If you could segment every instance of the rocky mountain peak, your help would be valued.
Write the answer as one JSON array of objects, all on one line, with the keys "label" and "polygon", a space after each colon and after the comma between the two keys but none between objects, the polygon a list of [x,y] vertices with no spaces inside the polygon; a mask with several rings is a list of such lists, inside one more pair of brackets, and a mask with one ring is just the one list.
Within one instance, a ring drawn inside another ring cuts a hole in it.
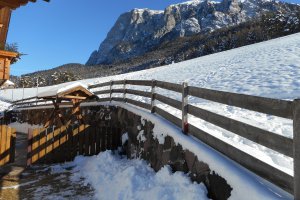
[{"label": "rocky mountain peak", "polygon": [[259,16],[263,13],[269,11],[273,12],[278,11],[288,11],[289,7],[284,3],[271,0],[224,0],[219,2],[207,0],[194,0],[168,6],[164,11],[145,9],[134,9],[121,15],[116,22],[108,34],[106,38],[100,45],[99,49],[93,52],[86,64],[89,65],[104,64],[108,64],[117,62],[138,56],[150,51],[166,40],[172,40],[181,37],[210,32],[220,28],[232,26]]}]

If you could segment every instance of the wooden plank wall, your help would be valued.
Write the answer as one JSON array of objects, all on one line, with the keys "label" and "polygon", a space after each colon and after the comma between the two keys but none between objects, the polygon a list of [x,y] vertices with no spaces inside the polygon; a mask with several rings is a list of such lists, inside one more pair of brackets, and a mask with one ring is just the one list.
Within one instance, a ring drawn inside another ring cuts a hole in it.
[{"label": "wooden plank wall", "polygon": [[78,125],[75,125],[67,127],[64,126],[59,128],[55,127],[35,129],[30,129],[28,135],[28,146],[27,165],[40,164],[46,164],[59,163],[63,162],[72,161],[77,155],[89,156],[98,155],[101,151],[110,150],[116,150],[121,144],[121,130],[118,128],[111,125],[106,126],[102,126]]},{"label": "wooden plank wall", "polygon": [[16,130],[12,128],[5,125],[0,125],[0,166],[2,166],[9,163],[14,162],[15,156],[15,152],[16,134]]}]

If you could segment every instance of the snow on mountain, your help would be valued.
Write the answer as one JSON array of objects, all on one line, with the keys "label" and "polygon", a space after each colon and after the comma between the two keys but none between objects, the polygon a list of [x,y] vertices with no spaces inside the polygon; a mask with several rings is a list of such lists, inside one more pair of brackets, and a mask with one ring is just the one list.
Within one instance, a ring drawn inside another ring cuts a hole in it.
[{"label": "snow on mountain", "polygon": [[247,0],[243,1],[235,0],[224,0],[219,2],[203,0],[203,1],[195,0],[168,6],[164,11],[157,11],[146,9],[135,9],[120,16],[108,34],[106,38],[101,44],[98,50],[93,52],[87,62],[87,65],[92,65],[115,62],[141,55],[153,49],[166,40],[172,40],[179,37],[188,36],[212,31],[221,28],[238,24],[258,16],[264,12],[269,11],[291,12],[292,8],[283,3],[265,0]]}]

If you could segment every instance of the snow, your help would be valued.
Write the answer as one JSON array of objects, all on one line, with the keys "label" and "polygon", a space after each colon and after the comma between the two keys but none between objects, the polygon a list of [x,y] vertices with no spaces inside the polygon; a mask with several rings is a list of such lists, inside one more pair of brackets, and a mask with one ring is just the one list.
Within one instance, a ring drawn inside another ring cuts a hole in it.
[{"label": "snow", "polygon": [[[154,125],[153,135],[156,137],[162,133],[166,136],[168,135],[172,137],[176,144],[182,145],[183,149],[187,149],[195,154],[198,158],[200,160],[208,164],[210,169],[221,175],[228,183],[233,188],[230,199],[233,200],[238,200],[242,199],[245,200],[262,199],[266,200],[293,199],[291,195],[270,183],[266,181],[245,169],[238,164],[225,157],[221,154],[200,141],[193,137],[182,134],[181,129],[177,128],[173,124],[162,118],[160,116],[154,115],[145,110],[137,108],[128,104],[117,102],[113,102],[112,104],[106,103],[103,105],[116,105],[124,108],[130,111],[139,115],[144,119],[151,121]],[[250,195],[244,195],[246,194],[252,194]]]},{"label": "snow", "polygon": [[[118,155],[114,155],[111,151],[106,151],[96,156],[90,157],[86,157],[78,156],[71,165],[75,166],[73,170],[71,180],[76,182],[84,177],[84,183],[89,184],[95,189],[95,199],[107,199],[111,200],[126,199],[142,199],[146,200],[165,199],[179,200],[184,199],[190,200],[197,199],[202,200],[207,199],[207,190],[203,184],[192,183],[187,175],[181,172],[172,173],[171,167],[166,166],[156,173],[145,161],[137,159],[129,160]],[[61,168],[56,166],[55,173],[59,173]],[[69,167],[70,163],[66,165]]]},{"label": "snow", "polygon": [[40,99],[42,97],[55,96],[59,94],[67,91],[77,87],[82,87],[86,89],[88,88],[88,86],[80,82],[76,82],[71,84],[70,84],[63,87],[57,87],[59,86],[54,87],[56,86],[49,88],[49,89],[42,92],[37,95]]}]

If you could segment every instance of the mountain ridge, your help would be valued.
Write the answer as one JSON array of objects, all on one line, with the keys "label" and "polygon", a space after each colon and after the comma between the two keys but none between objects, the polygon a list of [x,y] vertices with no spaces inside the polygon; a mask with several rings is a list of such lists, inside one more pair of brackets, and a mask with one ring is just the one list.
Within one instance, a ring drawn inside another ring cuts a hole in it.
[{"label": "mountain ridge", "polygon": [[219,2],[204,0],[198,0],[194,1],[189,1],[177,4],[170,5],[163,11],[158,10],[142,9],[134,9],[128,12],[121,14],[103,42],[100,44],[99,49],[93,52],[85,65],[109,64],[133,58],[133,57],[140,56],[154,49],[163,42],[173,40],[179,37],[191,36],[198,34],[204,34],[222,28],[239,24],[259,16],[265,12],[285,12],[290,11],[291,4],[276,1],[266,0],[246,0],[242,1],[236,0],[224,0]]}]

